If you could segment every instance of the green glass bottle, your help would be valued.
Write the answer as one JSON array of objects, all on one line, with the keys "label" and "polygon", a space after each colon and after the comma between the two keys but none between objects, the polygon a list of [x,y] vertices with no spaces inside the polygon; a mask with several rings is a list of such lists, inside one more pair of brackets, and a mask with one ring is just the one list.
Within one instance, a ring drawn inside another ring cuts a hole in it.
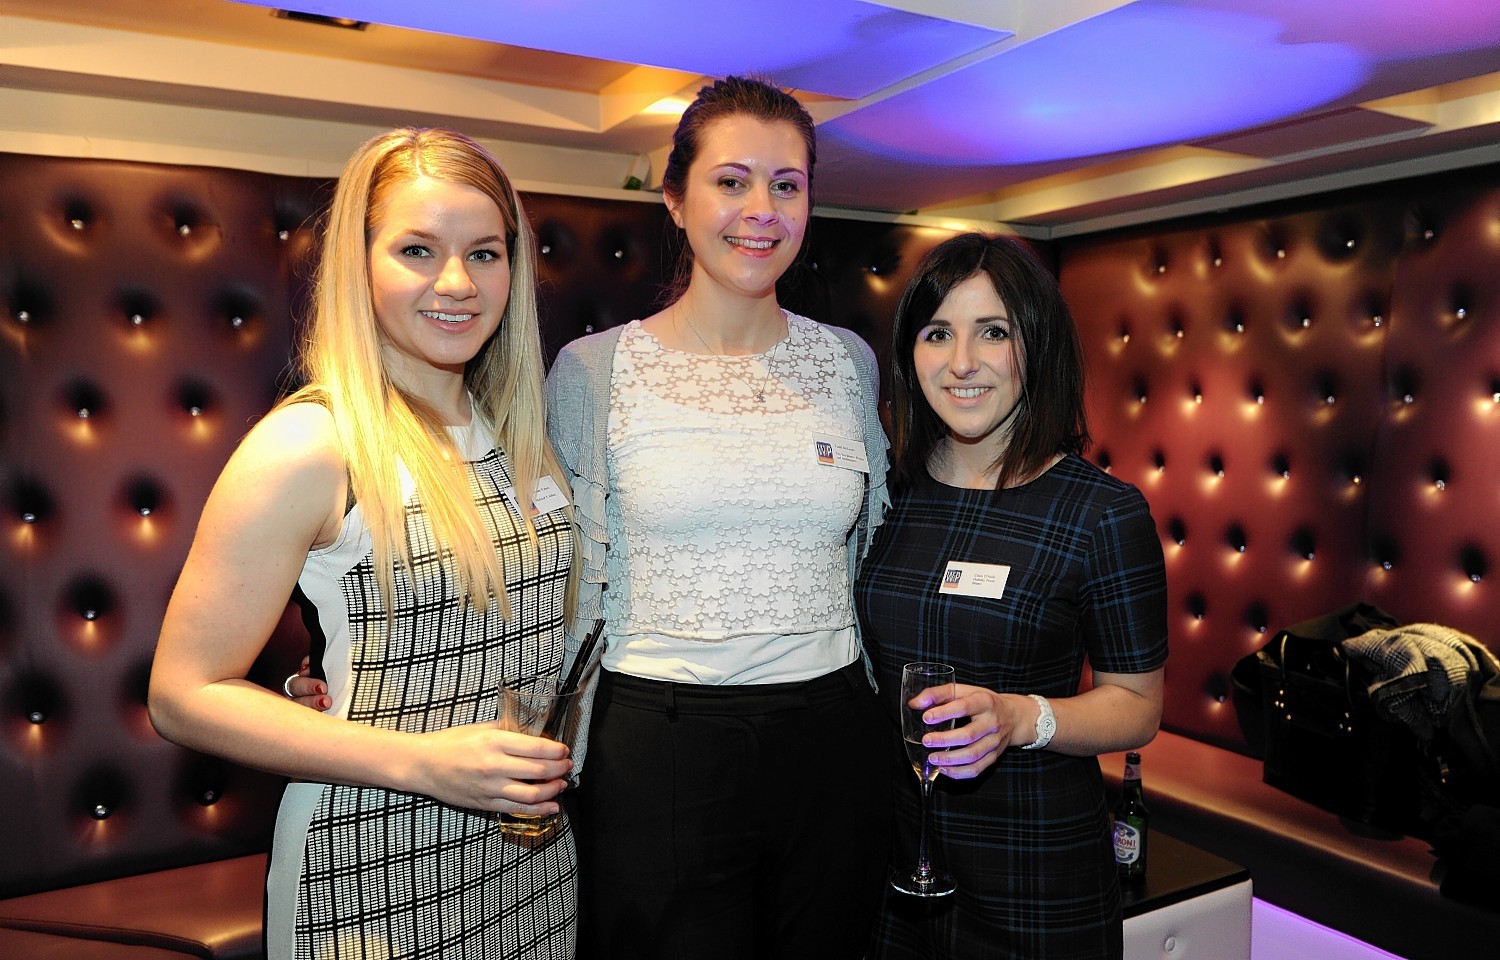
[{"label": "green glass bottle", "polygon": [[1116,861],[1119,874],[1123,880],[1138,880],[1144,878],[1147,866],[1147,832],[1149,812],[1144,799],[1141,775],[1141,755],[1135,751],[1126,754],[1122,796],[1115,813],[1113,841]]}]

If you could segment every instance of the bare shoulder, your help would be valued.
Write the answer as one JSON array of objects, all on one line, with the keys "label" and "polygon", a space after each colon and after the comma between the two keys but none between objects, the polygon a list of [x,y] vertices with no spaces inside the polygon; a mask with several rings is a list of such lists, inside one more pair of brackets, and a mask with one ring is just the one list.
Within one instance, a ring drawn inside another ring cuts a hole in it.
[{"label": "bare shoulder", "polygon": [[343,463],[332,413],[320,404],[305,402],[278,406],[256,423],[242,441],[234,456],[238,459],[248,459],[270,468],[287,468],[295,470],[336,468],[336,473],[342,473]]},{"label": "bare shoulder", "polygon": [[289,445],[304,453],[324,452],[337,456],[337,433],[332,413],[322,404],[314,402],[296,402],[278,405],[256,423],[246,438],[247,443],[251,438]]},{"label": "bare shoulder", "polygon": [[317,403],[297,403],[278,406],[252,428],[229,459],[210,500],[231,500],[247,516],[278,516],[305,529],[316,528],[313,542],[326,542],[336,532],[346,491],[347,474],[332,414]]},{"label": "bare shoulder", "polygon": [[[251,429],[230,458],[209,495],[163,623],[155,667],[169,689],[187,675],[195,682],[243,677],[283,613],[311,548],[333,542],[341,525],[345,478],[331,414],[312,404],[294,404],[275,409]],[[162,685],[153,677],[153,701],[159,698]]]}]

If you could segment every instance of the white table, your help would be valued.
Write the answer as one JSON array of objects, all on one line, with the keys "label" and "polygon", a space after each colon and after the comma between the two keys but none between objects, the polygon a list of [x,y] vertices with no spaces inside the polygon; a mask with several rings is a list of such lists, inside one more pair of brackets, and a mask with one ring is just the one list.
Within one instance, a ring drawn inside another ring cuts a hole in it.
[{"label": "white table", "polygon": [[1249,872],[1243,867],[1162,833],[1149,833],[1147,875],[1143,880],[1124,883],[1124,960],[1250,960],[1252,888]]}]

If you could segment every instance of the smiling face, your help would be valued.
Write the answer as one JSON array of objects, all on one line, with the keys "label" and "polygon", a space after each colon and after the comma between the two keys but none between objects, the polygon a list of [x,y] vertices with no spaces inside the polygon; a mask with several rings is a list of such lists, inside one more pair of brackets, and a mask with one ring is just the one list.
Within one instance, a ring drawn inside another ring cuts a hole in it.
[{"label": "smiling face", "polygon": [[789,121],[766,122],[742,113],[718,119],[703,128],[698,155],[689,168],[681,197],[666,197],[669,214],[685,234],[694,256],[691,286],[696,290],[708,285],[727,295],[751,298],[775,297],[775,284],[795,258],[801,245],[809,214],[807,149],[801,133]]},{"label": "smiling face", "polygon": [[381,336],[383,359],[390,374],[406,388],[423,394],[423,383],[464,373],[465,366],[497,330],[509,299],[510,267],[503,217],[495,202],[475,187],[424,177],[399,182],[385,192],[375,216],[376,227],[369,238],[369,273],[372,301]]},{"label": "smiling face", "polygon": [[997,461],[1005,448],[1023,390],[1023,357],[1008,312],[988,275],[978,272],[953,288],[943,300],[929,322],[917,332],[913,351],[915,375],[926,401],[947,428],[950,444],[967,446],[985,462]]}]

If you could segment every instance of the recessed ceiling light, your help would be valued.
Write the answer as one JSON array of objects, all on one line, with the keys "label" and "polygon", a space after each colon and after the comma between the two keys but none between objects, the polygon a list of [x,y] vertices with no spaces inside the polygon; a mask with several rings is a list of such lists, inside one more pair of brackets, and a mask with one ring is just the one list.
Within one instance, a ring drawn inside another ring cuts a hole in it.
[{"label": "recessed ceiling light", "polygon": [[646,107],[642,112],[649,115],[661,116],[680,117],[690,105],[690,101],[681,97],[670,96],[661,99]]},{"label": "recessed ceiling light", "polygon": [[363,30],[368,26],[367,22],[348,18],[334,17],[322,15],[289,10],[278,9],[273,11],[274,15],[278,18],[351,30]]}]

